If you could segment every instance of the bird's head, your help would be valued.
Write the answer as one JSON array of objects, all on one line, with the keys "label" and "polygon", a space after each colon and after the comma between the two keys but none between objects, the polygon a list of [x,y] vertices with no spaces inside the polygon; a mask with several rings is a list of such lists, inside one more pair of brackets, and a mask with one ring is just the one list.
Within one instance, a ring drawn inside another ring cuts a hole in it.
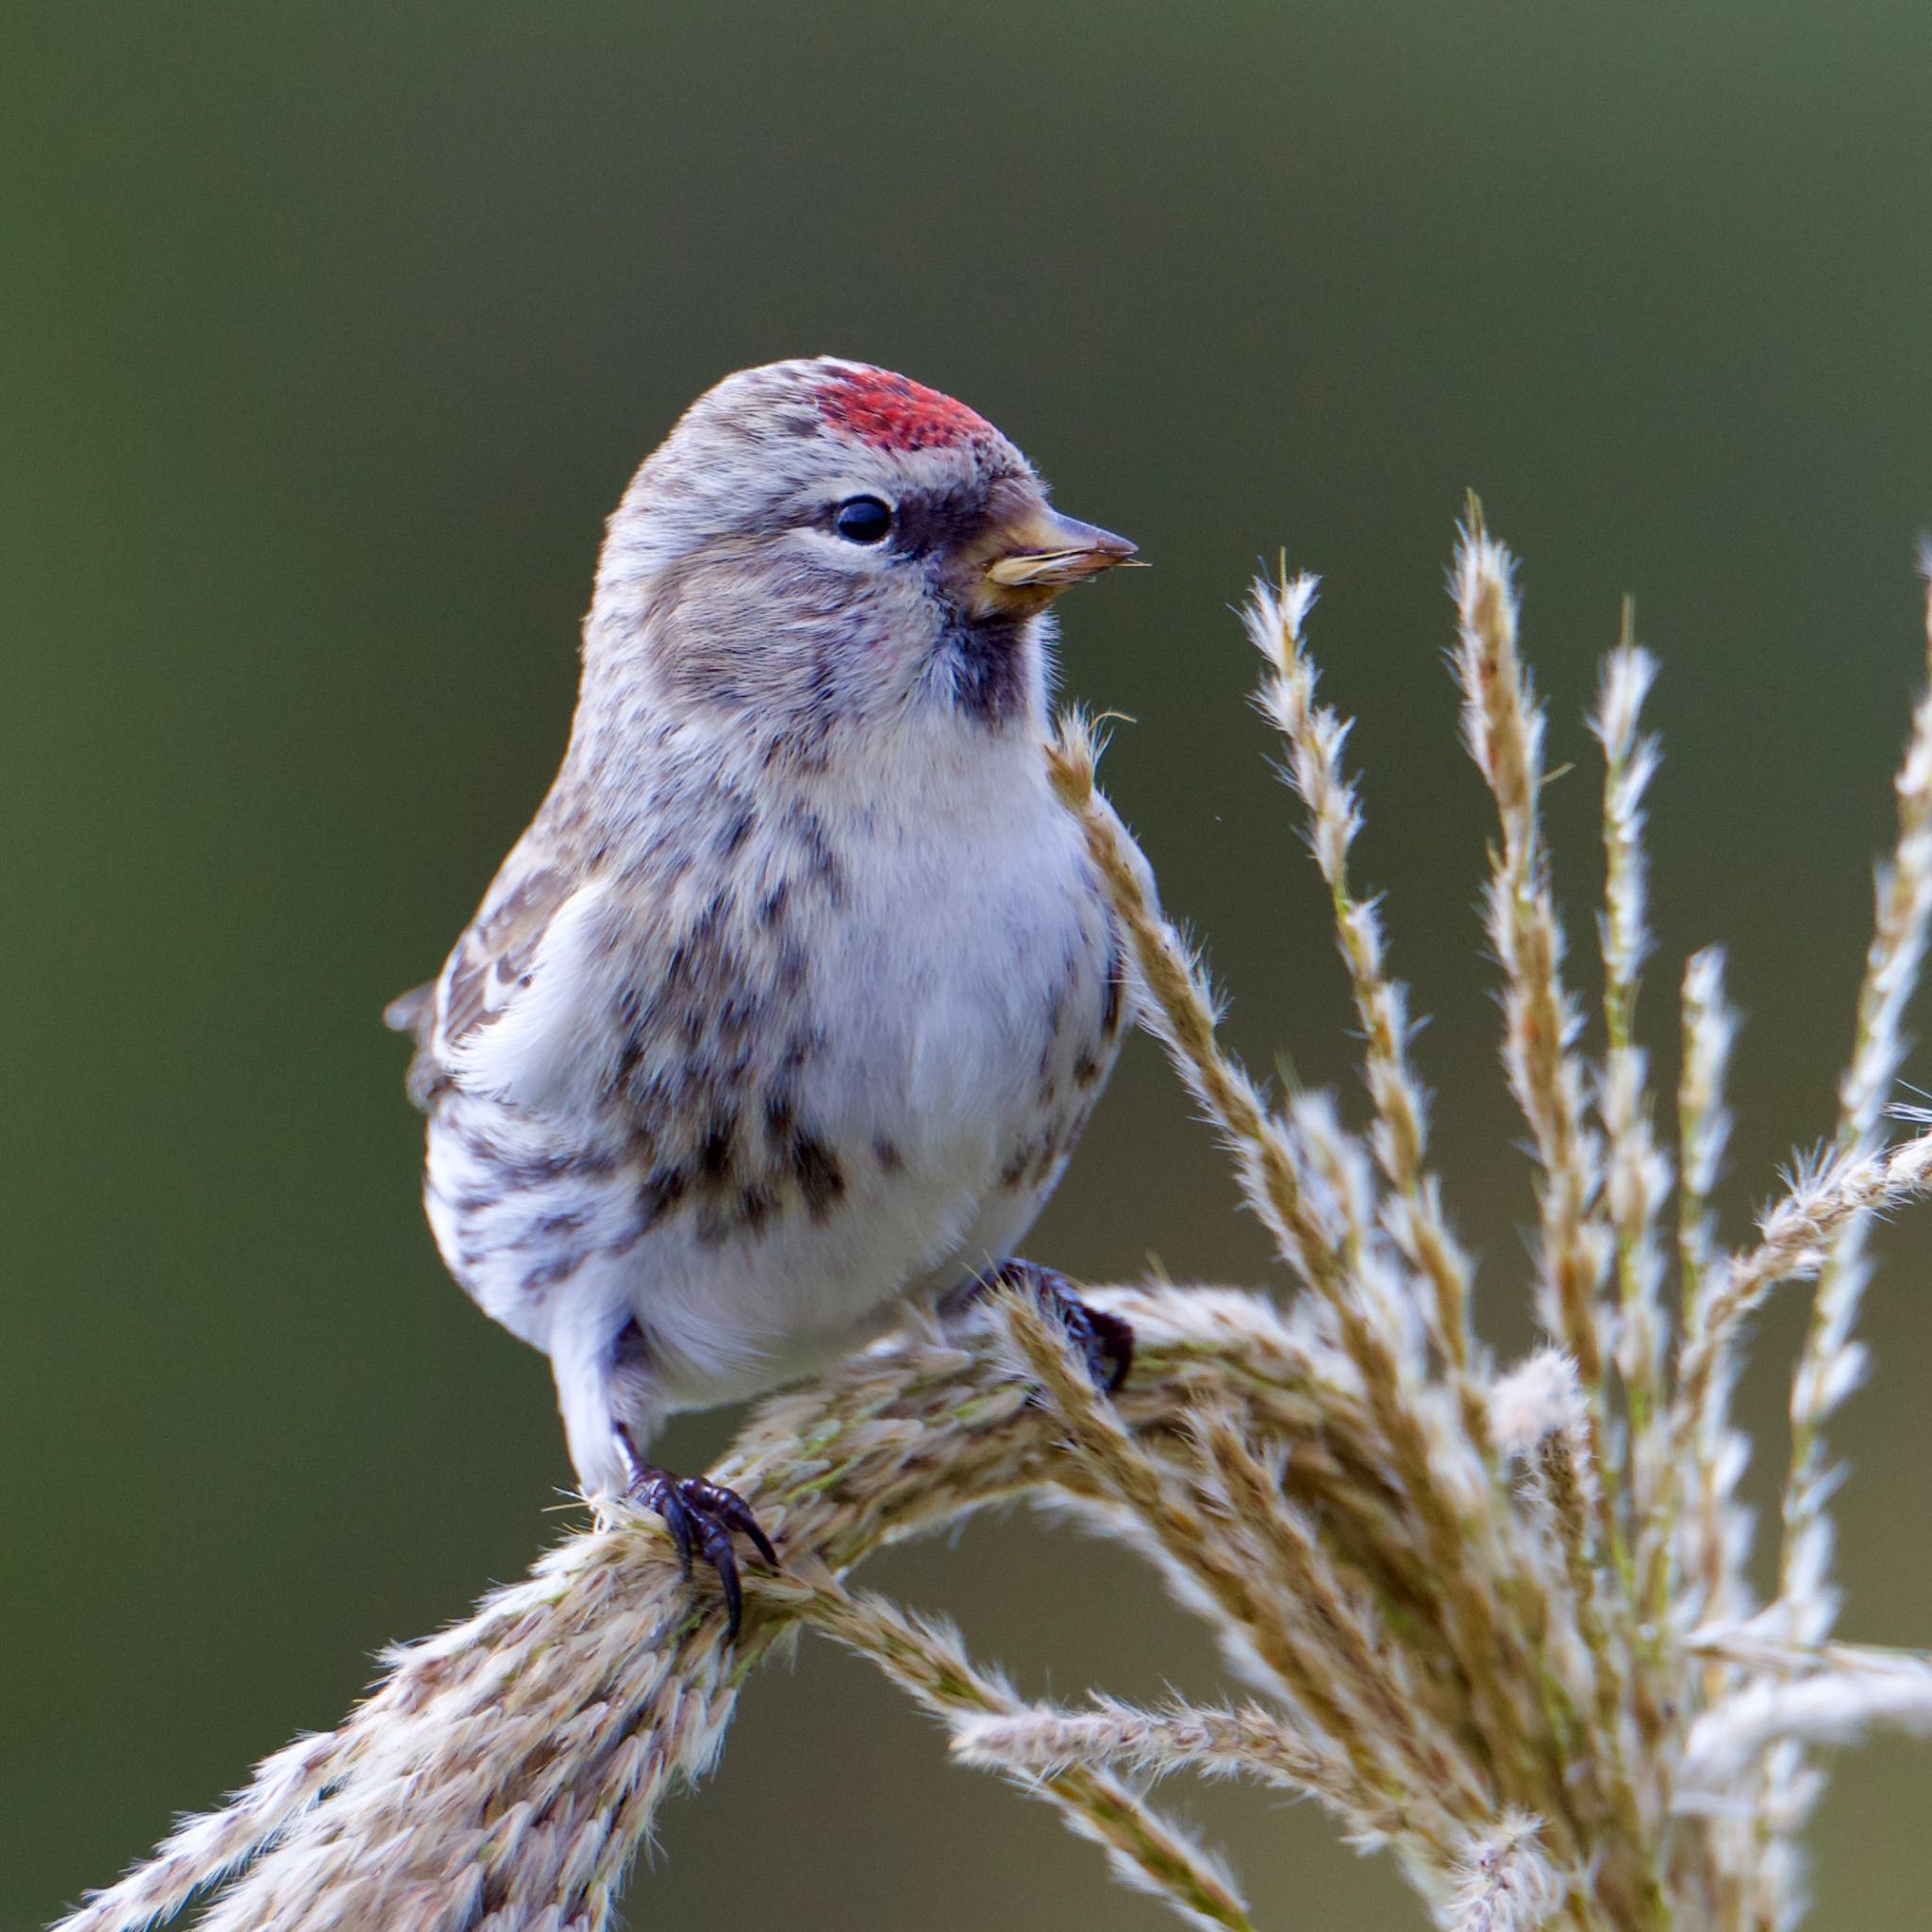
[{"label": "bird's head", "polygon": [[1048,676],[1048,606],[1060,591],[1131,558],[1134,544],[1053,510],[1030,463],[996,428],[965,406],[893,373],[833,358],[781,362],[731,375],[696,401],[640,470],[609,523],[587,638],[587,697],[602,667],[617,685],[809,757],[834,756],[839,741],[893,730],[1001,733],[1038,725]]}]

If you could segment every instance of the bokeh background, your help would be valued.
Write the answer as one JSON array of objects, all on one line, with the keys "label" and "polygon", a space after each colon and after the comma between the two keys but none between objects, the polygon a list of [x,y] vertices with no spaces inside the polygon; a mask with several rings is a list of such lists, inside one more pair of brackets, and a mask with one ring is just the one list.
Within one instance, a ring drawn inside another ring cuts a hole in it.
[{"label": "bokeh background", "polygon": [[[1360,1101],[1321,901],[1245,698],[1253,669],[1228,605],[1278,546],[1327,579],[1315,636],[1370,789],[1362,875],[1391,892],[1397,966],[1414,985],[1452,1201],[1482,1259],[1481,1321],[1499,1349],[1523,1347],[1528,1178],[1500,1085],[1474,902],[1487,818],[1456,737],[1441,576],[1465,487],[1526,558],[1527,643],[1554,708],[1552,810],[1583,991],[1592,993],[1593,767],[1579,721],[1625,590],[1667,666],[1655,707],[1669,746],[1655,802],[1659,942],[1645,1006],[1668,1076],[1671,991],[1686,950],[1724,938],[1744,1011],[1729,1228],[1739,1234],[1788,1151],[1827,1129],[1907,700],[1924,664],[1912,543],[1932,516],[1932,17],[1919,0],[1596,6],[1318,0],[1283,4],[675,5],[60,5],[0,24],[0,1919],[27,1927],[106,1878],[298,1729],[330,1724],[369,1678],[374,1650],[447,1621],[558,1533],[566,1464],[543,1362],[486,1322],[442,1277],[415,1203],[419,1135],[381,1004],[435,969],[561,748],[599,521],[680,406],[731,367],[824,349],[894,364],[971,400],[1029,448],[1070,509],[1132,534],[1158,567],[1068,600],[1066,686],[1124,714],[1107,775],[1232,991],[1236,1042]],[[671,1809],[632,1922],[857,1928],[1161,1924],[1041,1810],[944,1763],[939,1739],[860,1667],[817,1643],[753,1687],[712,1786]],[[1214,1685],[1208,1647],[1121,1556],[1010,1517],[877,1563],[869,1578],[954,1615],[1033,1690]],[[1136,1051],[1032,1245],[1074,1273],[1271,1279],[1269,1261],[1165,1068]],[[1877,1370],[1834,1439],[1858,1467],[1841,1507],[1849,1631],[1896,1642],[1932,1640],[1932,1252],[1922,1215],[1893,1229],[1866,1326]],[[1848,1757],[1816,1831],[1821,1924],[1923,1922],[1932,1757],[1902,1744]],[[1212,1790],[1174,1794],[1235,1857],[1270,1924],[1419,1924],[1389,1873],[1341,1852],[1317,1813]],[[1774,1494],[1794,1300],[1763,1323],[1758,1495]],[[695,1465],[724,1441],[729,1415],[681,1423],[666,1459]]]}]

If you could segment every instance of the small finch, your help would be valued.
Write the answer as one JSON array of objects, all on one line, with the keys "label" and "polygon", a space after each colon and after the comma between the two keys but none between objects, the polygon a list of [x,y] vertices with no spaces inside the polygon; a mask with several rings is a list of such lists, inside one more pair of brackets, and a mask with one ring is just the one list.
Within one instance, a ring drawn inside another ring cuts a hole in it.
[{"label": "small finch", "polygon": [[491,1317],[550,1356],[571,1455],[587,1496],[631,1495],[662,1514],[688,1565],[695,1549],[717,1569],[733,1630],[741,1608],[733,1531],[776,1560],[742,1499],[702,1478],[675,1478],[643,1458],[664,1416],[763,1391],[815,1369],[888,1324],[906,1300],[932,1305],[1015,1276],[1054,1306],[1109,1388],[1126,1373],[1130,1331],[1079,1304],[1051,1272],[1008,1258],[1055,1186],[1116,1058],[1126,995],[1122,941],[1076,825],[1052,797],[1043,752],[1055,596],[1131,557],[1132,543],[1055,512],[1025,457],[974,411],[896,374],[828,358],[735,373],[695,402],[636,475],[608,524],[584,633],[580,691],[562,769],[436,980],[392,1005],[389,1024],[417,1037],[408,1091],[428,1115],[425,1205],[441,1253],[460,1285]]}]

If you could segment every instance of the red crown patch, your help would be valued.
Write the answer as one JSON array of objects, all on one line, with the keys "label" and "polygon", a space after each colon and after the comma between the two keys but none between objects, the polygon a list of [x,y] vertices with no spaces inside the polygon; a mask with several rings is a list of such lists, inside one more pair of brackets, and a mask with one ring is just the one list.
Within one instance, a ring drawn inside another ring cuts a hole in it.
[{"label": "red crown patch", "polygon": [[816,389],[815,402],[825,424],[875,447],[903,452],[951,446],[994,433],[985,418],[950,397],[892,372],[864,367],[834,375]]}]

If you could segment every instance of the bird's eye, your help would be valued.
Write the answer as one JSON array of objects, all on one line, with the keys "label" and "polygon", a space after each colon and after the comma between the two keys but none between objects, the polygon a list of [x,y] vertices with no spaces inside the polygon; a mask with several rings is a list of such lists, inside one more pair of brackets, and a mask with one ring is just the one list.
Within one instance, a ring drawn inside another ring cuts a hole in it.
[{"label": "bird's eye", "polygon": [[843,501],[838,506],[833,521],[836,533],[847,541],[863,545],[874,545],[883,541],[891,527],[891,511],[885,503],[873,496],[859,495]]}]

